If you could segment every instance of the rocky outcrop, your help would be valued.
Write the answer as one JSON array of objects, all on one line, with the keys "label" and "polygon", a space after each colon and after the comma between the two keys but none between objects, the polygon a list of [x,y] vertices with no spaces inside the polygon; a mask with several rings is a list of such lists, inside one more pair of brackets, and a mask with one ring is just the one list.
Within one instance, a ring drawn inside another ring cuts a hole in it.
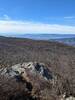
[{"label": "rocky outcrop", "polygon": [[[26,63],[18,64],[17,64],[13,66],[8,68],[0,69],[1,86],[0,86],[1,88],[3,87],[7,84],[8,89],[6,89],[5,87],[4,90],[2,89],[3,90],[1,91],[6,91],[5,94],[7,91],[8,90],[10,91],[12,88],[13,86],[13,89],[17,89],[15,88],[18,87],[22,90],[20,91],[24,93],[29,93],[26,95],[30,95],[28,96],[34,99],[21,99],[24,100],[37,100],[38,97],[38,100],[57,100],[52,98],[59,98],[56,96],[60,96],[59,97],[65,93],[65,98],[67,93],[68,95],[69,93],[67,91],[68,83],[66,86],[66,80],[58,74],[57,74],[53,72],[49,69],[48,68],[45,64],[41,63],[33,62],[24,62]],[[18,100],[16,99],[11,99],[14,100]],[[5,85],[1,85],[4,84],[5,84]],[[6,100],[8,100],[7,98]],[[5,81],[6,80],[8,81]]]},{"label": "rocky outcrop", "polygon": [[37,75],[38,75],[46,80],[51,80],[52,78],[53,77],[51,72],[46,68],[44,64],[40,63],[40,64],[35,62],[33,63],[34,62],[31,62],[27,63],[19,64],[12,66],[13,67],[2,69],[4,68],[0,69],[0,74],[3,75],[7,76],[8,77],[13,77],[18,75],[22,75],[25,79],[26,78],[26,74],[28,74],[25,72],[28,72],[34,75],[34,76]]}]

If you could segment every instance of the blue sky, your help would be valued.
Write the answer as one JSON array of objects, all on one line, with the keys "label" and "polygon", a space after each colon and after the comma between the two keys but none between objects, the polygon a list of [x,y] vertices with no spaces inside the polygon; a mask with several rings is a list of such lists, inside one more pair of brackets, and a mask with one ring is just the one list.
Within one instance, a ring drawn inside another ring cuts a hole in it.
[{"label": "blue sky", "polygon": [[12,33],[16,34],[17,32],[17,34],[32,33],[52,33],[69,34],[67,33],[71,34],[75,34],[75,0],[0,0],[0,35],[1,33],[3,34],[7,34]]}]

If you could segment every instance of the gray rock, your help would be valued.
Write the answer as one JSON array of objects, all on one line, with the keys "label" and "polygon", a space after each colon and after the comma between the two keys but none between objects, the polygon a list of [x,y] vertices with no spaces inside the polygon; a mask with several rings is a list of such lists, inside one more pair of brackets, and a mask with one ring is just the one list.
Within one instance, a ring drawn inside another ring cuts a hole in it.
[{"label": "gray rock", "polygon": [[[0,69],[1,76],[2,75],[6,75],[10,77],[14,77],[16,75],[21,75],[23,72],[26,76],[25,72],[26,74],[26,70],[27,70],[33,74],[35,74],[33,75],[37,74],[44,78],[45,79],[49,79],[47,80],[52,79],[52,73],[50,73],[48,69],[44,67],[44,64],[35,62],[29,62],[27,63],[17,64],[9,68],[6,68],[2,69],[4,68]],[[24,76],[24,75],[23,74],[23,76]]]},{"label": "gray rock", "polygon": [[75,97],[69,96],[71,97],[66,98],[66,100],[75,100]]}]

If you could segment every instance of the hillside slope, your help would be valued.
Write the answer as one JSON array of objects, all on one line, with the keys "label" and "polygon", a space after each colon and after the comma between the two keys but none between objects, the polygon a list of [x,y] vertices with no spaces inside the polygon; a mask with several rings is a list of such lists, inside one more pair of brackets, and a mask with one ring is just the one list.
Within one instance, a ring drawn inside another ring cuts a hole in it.
[{"label": "hillside slope", "polygon": [[63,78],[67,79],[70,85],[69,88],[70,86],[70,94],[75,96],[75,47],[69,46],[66,45],[61,43],[55,42],[36,40],[27,39],[13,38],[0,37],[0,68],[10,67],[11,66],[19,63],[28,62],[32,61],[32,62],[36,61],[37,62],[41,62],[46,64],[50,70],[57,74],[61,75],[61,78],[63,75]]}]

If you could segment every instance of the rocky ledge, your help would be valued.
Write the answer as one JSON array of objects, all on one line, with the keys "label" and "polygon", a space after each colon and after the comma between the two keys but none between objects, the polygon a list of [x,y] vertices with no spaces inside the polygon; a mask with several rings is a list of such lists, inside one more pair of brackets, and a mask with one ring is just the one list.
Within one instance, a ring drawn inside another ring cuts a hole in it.
[{"label": "rocky ledge", "polygon": [[[72,96],[70,96],[69,85],[68,81],[61,76],[59,74],[55,73],[49,69],[49,66],[47,67],[48,66],[42,63],[32,62],[24,62],[26,63],[18,64],[17,64],[11,67],[7,68],[8,67],[4,68],[1,68],[0,71],[0,100],[65,100],[63,99],[68,100],[68,98],[72,98]],[[72,100],[75,100],[75,98],[73,97],[74,99]]]}]

